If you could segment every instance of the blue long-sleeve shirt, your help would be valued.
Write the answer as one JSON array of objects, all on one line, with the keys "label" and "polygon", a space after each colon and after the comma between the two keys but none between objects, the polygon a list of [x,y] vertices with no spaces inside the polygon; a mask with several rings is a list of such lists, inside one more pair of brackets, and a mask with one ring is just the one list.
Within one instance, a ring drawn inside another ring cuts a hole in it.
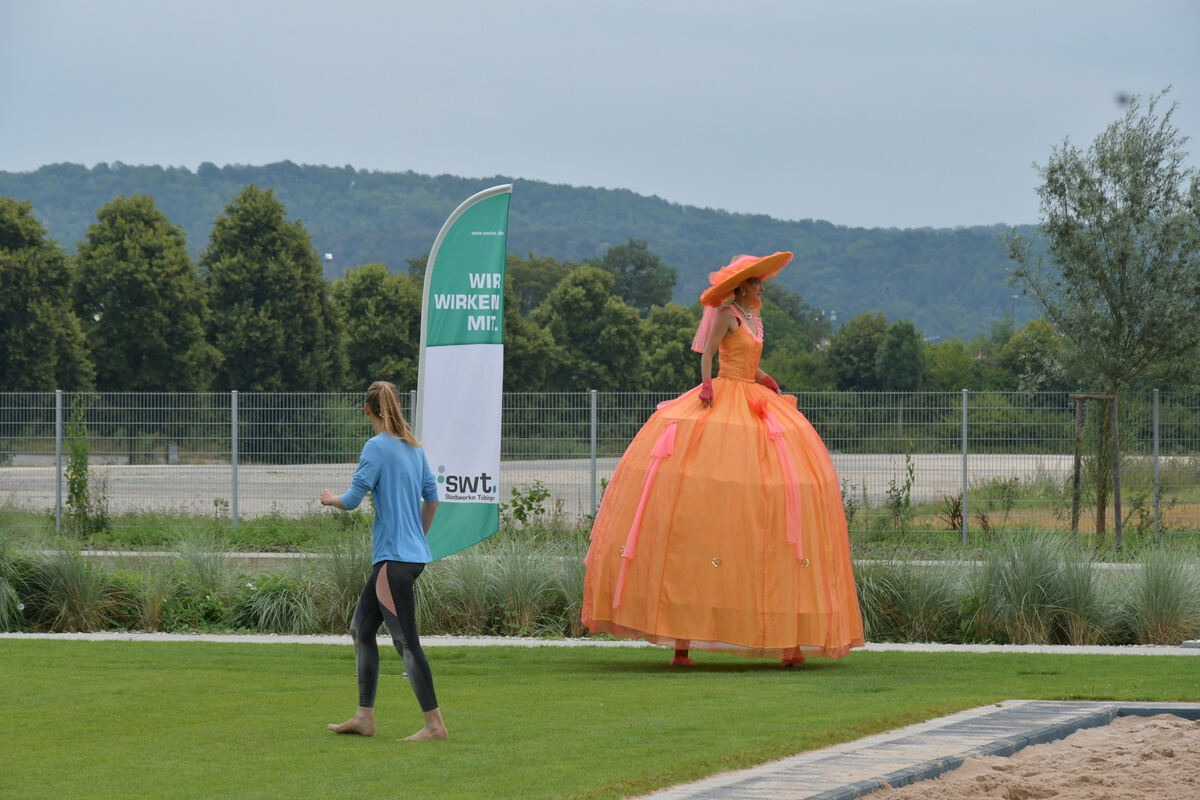
[{"label": "blue long-sleeve shirt", "polygon": [[382,432],[365,443],[348,491],[339,499],[346,510],[356,509],[368,491],[373,493],[375,512],[373,527],[372,564],[386,560],[429,563],[432,559],[425,535],[421,517],[421,503],[438,501],[437,483],[422,449]]}]

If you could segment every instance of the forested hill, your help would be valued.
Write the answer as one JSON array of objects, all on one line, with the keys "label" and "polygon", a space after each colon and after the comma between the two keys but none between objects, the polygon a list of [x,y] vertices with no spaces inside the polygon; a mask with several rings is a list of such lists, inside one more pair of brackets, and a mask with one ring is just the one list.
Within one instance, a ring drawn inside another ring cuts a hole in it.
[{"label": "forested hill", "polygon": [[491,185],[512,182],[515,186],[510,209],[509,252],[575,262],[600,258],[609,247],[639,238],[678,273],[675,301],[690,305],[707,283],[707,274],[737,254],[792,250],[797,259],[779,278],[816,308],[836,313],[839,324],[863,312],[883,311],[889,320],[910,319],[929,337],[972,337],[1015,310],[1018,322],[1028,315],[1028,306],[1004,282],[1010,264],[1001,237],[1005,226],[947,229],[855,229],[815,220],[792,221],[680,205],[629,191],[574,187],[498,176],[479,179],[365,171],[347,167],[302,166],[287,161],[263,166],[201,164],[197,171],[153,166],[55,164],[27,173],[0,172],[0,195],[32,202],[34,212],[64,249],[73,253],[100,208],[116,196],[147,194],[186,234],[193,257],[205,248],[214,218],[243,186],[250,183],[274,190],[292,218],[302,220],[318,253],[333,253],[327,277],[338,278],[347,268],[380,261],[396,272],[407,268],[406,259],[425,256],[445,218],[468,196]]}]

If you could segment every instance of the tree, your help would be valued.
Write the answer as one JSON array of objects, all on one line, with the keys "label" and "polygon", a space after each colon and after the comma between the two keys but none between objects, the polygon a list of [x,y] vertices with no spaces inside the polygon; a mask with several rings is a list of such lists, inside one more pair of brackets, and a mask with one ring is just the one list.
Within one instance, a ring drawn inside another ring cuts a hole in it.
[{"label": "tree", "polygon": [[640,341],[641,321],[637,312],[611,293],[614,279],[610,273],[593,267],[579,267],[564,278],[533,313],[532,321],[548,330],[556,344],[557,354],[549,388],[560,391],[627,391],[641,388],[643,375],[643,354]]},{"label": "tree", "polygon": [[692,351],[690,346],[698,323],[697,317],[688,309],[673,303],[669,303],[664,306],[653,306],[645,322],[646,384],[647,389],[682,392],[700,383],[699,361],[700,355]]},{"label": "tree", "polygon": [[97,212],[98,223],[91,225],[78,251],[74,297],[96,373],[96,387],[102,391],[139,392],[207,391],[219,354],[205,339],[208,308],[196,266],[188,255],[183,232],[158,210],[150,196],[117,197]]},{"label": "tree", "polygon": [[802,295],[789,289],[777,281],[773,280],[763,284],[763,307],[761,311],[764,327],[768,332],[764,344],[764,358],[778,347],[794,353],[812,351],[831,336],[831,324],[824,314],[807,303]]},{"label": "tree", "polygon": [[822,352],[803,350],[794,353],[786,349],[775,349],[771,354],[763,358],[760,365],[762,369],[773,377],[785,392],[818,391],[828,391],[834,388],[836,380]]},{"label": "tree", "polygon": [[391,274],[383,264],[377,263],[347,270],[343,277],[333,282],[333,300],[345,323],[348,364],[347,388],[351,390],[365,390],[373,380],[390,380],[402,391],[416,387],[420,340],[421,294],[410,276]]},{"label": "tree", "polygon": [[559,352],[550,333],[543,327],[523,317],[511,282],[506,282],[504,314],[504,390],[515,392],[542,392],[550,388],[547,382],[554,369]]},{"label": "tree", "polygon": [[92,387],[94,372],[85,350],[85,342],[79,320],[71,306],[71,274],[66,258],[58,245],[47,236],[46,228],[33,216],[31,203],[20,203],[10,198],[0,198],[0,385],[7,391],[49,391],[59,388],[70,390],[86,389]]},{"label": "tree", "polygon": [[597,266],[614,276],[613,292],[631,306],[645,314],[655,305],[664,305],[670,300],[677,276],[675,270],[662,264],[660,258],[649,249],[645,241],[630,239],[627,244],[609,248]]},{"label": "tree", "polygon": [[506,275],[509,283],[512,287],[521,312],[527,314],[539,305],[570,270],[578,265],[567,262],[561,262],[549,257],[539,257],[531,254],[527,260],[513,255],[507,256]]},{"label": "tree", "polygon": [[1029,322],[1022,328],[1014,332],[1008,342],[999,348],[998,359],[1001,366],[1017,378],[1020,388],[1026,391],[1044,391],[1067,392],[1073,384],[1071,378],[1073,371],[1063,355],[1063,339],[1046,320],[1040,318]]},{"label": "tree", "polygon": [[876,371],[876,356],[887,331],[886,317],[881,313],[864,313],[852,319],[831,337],[826,353],[827,360],[836,378],[838,390],[873,391],[880,389]]},{"label": "tree", "polygon": [[262,190],[251,183],[238,194],[215,221],[211,240],[201,259],[207,283],[211,313],[209,340],[225,357],[217,372],[216,383],[221,390],[266,391],[328,391],[343,388],[346,364],[341,322],[332,301],[329,283],[323,276],[320,261],[301,222],[285,222],[283,206],[271,190]]},{"label": "tree", "polygon": [[889,327],[877,350],[875,358],[875,372],[879,387],[887,391],[915,391],[921,384],[925,366],[924,340],[910,320],[900,320]]},{"label": "tree", "polygon": [[927,390],[939,392],[956,391],[981,388],[973,381],[976,358],[974,352],[969,353],[961,339],[954,339],[927,346],[925,356],[925,374],[922,383]]},{"label": "tree", "polygon": [[[1028,241],[1014,233],[1007,238],[1010,256],[1016,263],[1009,277],[1035,299],[1067,345],[1067,358],[1083,369],[1086,382],[1115,398],[1120,388],[1159,364],[1192,355],[1200,342],[1200,183],[1196,167],[1186,168],[1185,138],[1171,122],[1175,104],[1160,116],[1156,109],[1165,91],[1145,105],[1134,96],[1124,116],[1105,129],[1084,153],[1065,139],[1040,170],[1041,221],[1038,229],[1046,244],[1049,262],[1032,255]],[[1108,471],[1098,469],[1096,534],[1098,544],[1104,535]],[[1111,424],[1107,414],[1099,440],[1099,465],[1111,462]]]}]

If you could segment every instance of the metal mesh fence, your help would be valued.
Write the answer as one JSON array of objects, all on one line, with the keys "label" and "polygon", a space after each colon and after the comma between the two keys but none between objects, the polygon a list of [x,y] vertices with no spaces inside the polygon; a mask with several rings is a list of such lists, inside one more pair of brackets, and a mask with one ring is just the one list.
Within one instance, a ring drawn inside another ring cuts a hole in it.
[{"label": "metal mesh fence", "polygon": [[[84,446],[93,500],[104,503],[112,526],[138,513],[214,515],[236,520],[273,514],[294,517],[317,511],[321,488],[344,489],[369,430],[359,393],[0,393],[0,523],[6,527],[45,526],[68,501],[70,457]],[[1016,527],[1070,529],[1076,441],[1076,401],[1063,393],[813,393],[797,393],[798,405],[833,453],[852,530],[868,539],[915,531],[956,539],[964,526],[977,534]],[[501,500],[540,485],[548,494],[548,510],[578,521],[592,514],[623,450],[658,404],[674,396],[663,393],[574,392],[570,393],[505,393],[503,410]],[[1200,531],[1200,395],[1131,393],[1121,395],[1118,426],[1122,457],[1122,517],[1129,532],[1152,533],[1156,514],[1162,531]],[[1108,403],[1092,400],[1081,404],[1079,530],[1095,529],[1097,449],[1102,443]],[[411,413],[412,392],[401,395],[405,413]],[[1112,529],[1113,502],[1109,493],[1106,527]]]}]

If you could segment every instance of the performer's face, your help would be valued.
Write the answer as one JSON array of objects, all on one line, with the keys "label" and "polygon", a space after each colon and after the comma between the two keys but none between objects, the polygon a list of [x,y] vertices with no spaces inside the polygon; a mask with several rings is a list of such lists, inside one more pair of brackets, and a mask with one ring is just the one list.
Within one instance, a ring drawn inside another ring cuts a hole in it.
[{"label": "performer's face", "polygon": [[757,278],[749,278],[741,285],[742,291],[742,295],[748,300],[753,301],[758,299],[761,293],[763,283],[761,279]]}]

